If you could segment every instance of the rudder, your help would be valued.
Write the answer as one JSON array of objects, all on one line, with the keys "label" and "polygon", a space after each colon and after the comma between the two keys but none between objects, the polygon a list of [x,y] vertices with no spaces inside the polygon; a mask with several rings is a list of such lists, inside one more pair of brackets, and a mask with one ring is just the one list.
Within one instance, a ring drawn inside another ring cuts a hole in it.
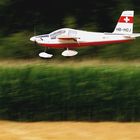
[{"label": "rudder", "polygon": [[134,11],[123,11],[119,19],[115,29],[113,33],[118,34],[132,34],[133,32],[133,27],[134,15]]}]

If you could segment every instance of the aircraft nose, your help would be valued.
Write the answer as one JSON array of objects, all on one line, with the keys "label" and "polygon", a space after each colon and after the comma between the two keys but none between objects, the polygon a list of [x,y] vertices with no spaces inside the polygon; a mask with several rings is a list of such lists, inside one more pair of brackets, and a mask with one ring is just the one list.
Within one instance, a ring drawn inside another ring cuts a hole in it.
[{"label": "aircraft nose", "polygon": [[35,42],[36,41],[36,37],[31,37],[30,40],[31,41]]}]

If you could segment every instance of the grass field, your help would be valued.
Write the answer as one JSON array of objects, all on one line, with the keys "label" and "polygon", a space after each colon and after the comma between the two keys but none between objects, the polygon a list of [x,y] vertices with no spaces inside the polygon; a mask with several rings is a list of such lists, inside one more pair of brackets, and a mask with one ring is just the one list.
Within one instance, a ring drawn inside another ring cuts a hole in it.
[{"label": "grass field", "polygon": [[103,122],[99,123],[87,122],[45,122],[25,123],[2,121],[0,121],[0,140],[140,140],[140,123],[123,123]]},{"label": "grass field", "polygon": [[13,58],[13,60],[9,59],[0,60],[0,67],[18,67],[18,69],[20,65],[20,67],[29,66],[41,66],[39,65],[49,66],[66,67],[75,67],[73,68],[80,67],[92,66],[90,67],[98,66],[96,67],[101,66],[109,66],[120,67],[118,66],[125,67],[129,66],[136,67],[140,67],[140,60],[132,60],[126,61],[111,59],[106,60],[98,59],[93,59],[95,60],[90,59],[86,60],[87,59],[77,59],[77,60],[72,58],[68,59],[69,58],[65,58],[61,60],[53,59],[24,59],[26,60],[21,59],[17,60],[19,59],[14,60]]},{"label": "grass field", "polygon": [[24,121],[63,121],[67,120],[72,121],[72,120],[79,121],[90,121],[88,120],[97,121],[140,121],[140,112],[139,114],[140,106],[140,90],[139,86],[140,80],[140,65],[139,61],[131,61],[123,62],[112,60],[107,61],[95,60],[81,60],[64,59],[64,61],[56,60],[40,60],[6,60],[0,61],[0,119]]}]

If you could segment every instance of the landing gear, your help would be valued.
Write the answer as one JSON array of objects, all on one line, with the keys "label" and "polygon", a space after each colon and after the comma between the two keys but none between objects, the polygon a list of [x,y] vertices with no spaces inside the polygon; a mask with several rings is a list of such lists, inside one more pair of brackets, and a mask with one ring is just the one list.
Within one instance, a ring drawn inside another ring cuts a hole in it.
[{"label": "landing gear", "polygon": [[39,54],[40,57],[43,58],[52,58],[54,56],[52,54],[46,53],[46,49],[45,47],[45,51],[40,53]]},{"label": "landing gear", "polygon": [[70,50],[67,48],[68,49],[62,52],[62,56],[69,57],[70,57],[74,56],[78,54],[78,52],[74,50]]},{"label": "landing gear", "polygon": [[39,52],[39,56],[42,58],[52,58],[53,55],[45,52],[41,52],[40,54]]},{"label": "landing gear", "polygon": [[[62,56],[69,57],[70,57],[74,56],[78,54],[78,52],[74,50],[70,50],[67,48],[68,49],[62,52]],[[52,58],[54,56],[52,54],[46,53],[46,48],[45,51],[40,53],[39,52],[39,57],[44,58]]]}]

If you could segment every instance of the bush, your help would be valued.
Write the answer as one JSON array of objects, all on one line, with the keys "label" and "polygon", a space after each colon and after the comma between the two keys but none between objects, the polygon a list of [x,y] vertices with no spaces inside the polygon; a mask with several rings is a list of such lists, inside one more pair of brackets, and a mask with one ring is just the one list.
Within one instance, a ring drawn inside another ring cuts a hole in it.
[{"label": "bush", "polygon": [[140,121],[140,90],[139,86],[140,80],[140,73],[139,68],[123,68],[107,67],[92,68],[88,67],[84,68],[65,68],[41,66],[40,67],[34,66],[26,66],[21,68],[0,68],[0,119],[4,119],[24,121],[42,121],[46,120],[53,121],[72,120],[77,121],[81,120],[86,121]]},{"label": "bush", "polygon": [[10,35],[11,36],[1,38],[0,43],[0,58],[13,58],[11,59],[20,58],[32,58],[36,56],[35,54],[39,51],[39,47],[36,46],[29,40],[32,35],[30,34],[32,33],[26,32],[19,32],[21,33],[17,33]]}]

